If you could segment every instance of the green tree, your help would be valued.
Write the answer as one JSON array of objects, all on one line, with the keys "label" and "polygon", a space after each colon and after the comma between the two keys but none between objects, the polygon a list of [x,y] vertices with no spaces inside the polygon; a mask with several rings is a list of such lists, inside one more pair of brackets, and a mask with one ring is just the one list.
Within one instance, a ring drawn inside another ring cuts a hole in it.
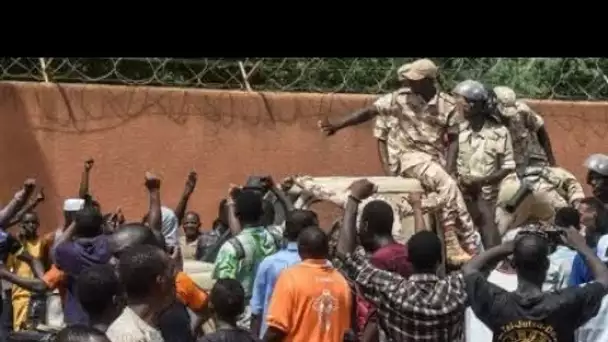
[{"label": "green tree", "polygon": [[[225,89],[246,89],[239,63],[241,62],[252,90],[316,92],[379,93],[390,91],[396,86],[396,68],[414,58],[312,58],[214,59],[122,58],[46,58],[46,72],[50,80],[56,82],[68,82],[168,86]],[[457,82],[469,78],[479,80],[490,85],[506,85],[512,87],[520,97],[546,99],[573,99],[596,100],[608,99],[608,59],[604,58],[432,58],[441,68],[441,83],[444,88],[449,89]],[[39,58],[0,58],[1,80],[42,81],[43,75]]]}]

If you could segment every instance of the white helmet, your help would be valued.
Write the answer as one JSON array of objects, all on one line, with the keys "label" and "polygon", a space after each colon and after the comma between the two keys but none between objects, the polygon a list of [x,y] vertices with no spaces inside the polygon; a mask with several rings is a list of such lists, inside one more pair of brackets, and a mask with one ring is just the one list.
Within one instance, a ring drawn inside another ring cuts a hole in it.
[{"label": "white helmet", "polygon": [[604,176],[608,176],[608,156],[603,154],[592,154],[585,160],[584,165],[588,170],[593,171]]}]

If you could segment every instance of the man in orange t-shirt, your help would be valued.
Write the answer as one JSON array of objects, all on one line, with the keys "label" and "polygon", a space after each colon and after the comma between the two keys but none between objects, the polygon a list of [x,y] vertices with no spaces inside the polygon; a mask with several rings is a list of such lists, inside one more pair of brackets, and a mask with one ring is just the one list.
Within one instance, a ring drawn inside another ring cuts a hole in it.
[{"label": "man in orange t-shirt", "polygon": [[[190,309],[195,312],[199,312],[206,307],[208,301],[208,297],[207,293],[200,289],[186,273],[182,272],[178,272],[175,279],[176,291],[177,298]],[[42,279],[31,278],[21,279],[17,276],[6,279],[28,290],[38,292],[52,291],[58,288],[63,300],[63,294],[65,282],[67,275],[54,264],[44,275]]]},{"label": "man in orange t-shirt", "polygon": [[340,273],[328,264],[327,258],[329,248],[327,235],[318,227],[308,227],[300,235],[298,241],[298,251],[303,261],[282,271],[278,279],[271,299],[267,317],[268,329],[265,336],[265,341],[312,342],[342,342],[345,333],[351,328],[352,296],[348,283]]}]

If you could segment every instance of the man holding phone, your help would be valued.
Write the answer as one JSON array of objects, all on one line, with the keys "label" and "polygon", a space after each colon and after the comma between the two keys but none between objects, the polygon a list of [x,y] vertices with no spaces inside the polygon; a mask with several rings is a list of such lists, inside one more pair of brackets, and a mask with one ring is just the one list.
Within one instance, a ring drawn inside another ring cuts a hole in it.
[{"label": "man holding phone", "polygon": [[[608,289],[608,270],[592,249],[588,247],[583,237],[573,228],[566,228],[547,236],[542,233],[521,233],[513,240],[491,248],[473,259],[463,267],[463,271],[469,302],[475,314],[494,334],[493,341],[531,340],[558,341],[574,341],[575,331],[598,313],[602,300]],[[580,287],[570,287],[561,291],[543,292],[542,288],[550,262],[547,256],[550,249],[551,239],[558,237],[564,243],[574,248],[582,255],[595,276],[595,281]],[[510,255],[514,255],[512,262],[518,278],[517,289],[512,293],[488,282],[484,270]]]}]

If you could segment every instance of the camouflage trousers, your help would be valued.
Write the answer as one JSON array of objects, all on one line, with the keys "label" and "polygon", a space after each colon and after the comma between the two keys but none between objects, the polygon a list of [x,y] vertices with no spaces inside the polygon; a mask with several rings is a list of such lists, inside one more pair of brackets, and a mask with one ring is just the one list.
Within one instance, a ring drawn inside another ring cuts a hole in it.
[{"label": "camouflage trousers", "polygon": [[439,217],[442,227],[455,227],[455,230],[461,243],[467,250],[472,251],[478,250],[477,246],[480,246],[479,236],[467,207],[463,196],[455,179],[448,173],[443,165],[429,154],[417,152],[409,152],[400,154],[401,176],[413,178],[418,180],[427,192],[427,199],[429,193],[433,193],[434,203],[434,208],[438,210]]},{"label": "camouflage trousers", "polygon": [[508,230],[519,226],[528,222],[552,222],[554,218],[556,210],[560,208],[565,207],[577,200],[584,198],[584,194],[581,186],[572,174],[560,168],[554,167],[547,167],[545,177],[533,176],[526,176],[525,180],[532,191],[532,194],[526,197],[516,209],[513,213],[508,213],[505,209],[505,203],[513,197],[522,183],[519,177],[514,173],[507,176],[501,183],[499,190],[496,208],[496,223],[500,233],[503,234]]},{"label": "camouflage trousers", "polygon": [[[368,177],[368,179],[378,185],[379,191],[361,203],[359,212],[359,216],[364,206],[369,202],[375,200],[382,200],[388,203],[392,207],[395,219],[393,230],[393,235],[398,242],[405,243],[413,231],[413,210],[406,197],[408,192],[424,192],[420,181],[399,177]],[[331,202],[343,208],[349,195],[348,186],[358,177],[337,177],[338,181],[330,181],[328,177],[314,178],[307,176],[295,178],[295,183],[312,197],[317,199]],[[475,230],[460,191],[457,188],[456,197],[458,207],[457,217],[469,222],[468,226],[464,224],[455,226],[460,227],[465,227],[465,229],[457,229],[456,231],[462,244],[470,246],[472,250],[479,249],[480,241],[479,235]],[[428,192],[423,195],[422,202],[422,207],[428,226],[429,222],[428,215],[443,207],[439,194],[435,192]]]}]

